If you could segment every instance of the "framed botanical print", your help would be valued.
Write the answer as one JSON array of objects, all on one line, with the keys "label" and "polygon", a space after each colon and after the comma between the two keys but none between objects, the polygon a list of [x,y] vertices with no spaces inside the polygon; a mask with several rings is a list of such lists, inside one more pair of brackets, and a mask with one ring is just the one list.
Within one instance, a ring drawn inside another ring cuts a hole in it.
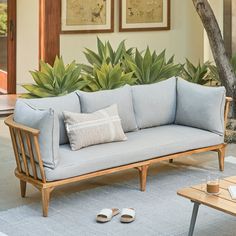
[{"label": "framed botanical print", "polygon": [[61,0],[61,33],[93,33],[114,32],[114,0]]},{"label": "framed botanical print", "polygon": [[164,30],[170,30],[170,0],[120,0],[119,31],[143,31]]}]

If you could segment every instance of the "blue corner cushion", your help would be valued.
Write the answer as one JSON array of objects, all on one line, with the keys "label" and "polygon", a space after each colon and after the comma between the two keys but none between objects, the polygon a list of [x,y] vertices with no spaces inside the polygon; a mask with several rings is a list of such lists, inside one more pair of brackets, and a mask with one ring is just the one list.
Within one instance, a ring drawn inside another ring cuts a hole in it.
[{"label": "blue corner cushion", "polygon": [[95,92],[85,92],[79,91],[77,92],[79,96],[81,104],[81,111],[84,113],[90,113],[105,108],[114,104],[117,104],[118,108],[118,112],[121,119],[122,129],[123,127],[124,132],[128,132],[137,130],[137,126],[135,118],[132,99],[131,86],[127,85],[124,85],[126,86],[117,89],[111,90],[107,90]]},{"label": "blue corner cushion", "polygon": [[216,133],[220,135],[224,135],[224,112],[226,92],[224,87],[211,87],[203,86],[196,84],[188,82],[178,77],[177,84],[177,107],[176,118],[175,123],[177,124],[189,126],[198,128],[210,131]]},{"label": "blue corner cushion", "polygon": [[59,131],[60,139],[59,144],[64,144],[69,143],[68,137],[66,131],[64,122],[64,118],[62,112],[66,110],[67,111],[80,113],[81,109],[80,108],[80,102],[78,96],[75,92],[69,94],[64,96],[54,97],[41,98],[33,99],[22,99],[23,102],[27,104],[36,109],[48,109],[50,108],[54,110],[55,114],[59,115],[58,116],[59,122]]},{"label": "blue corner cushion", "polygon": [[[25,103],[25,99],[18,99],[15,106],[14,115],[14,121],[23,125],[40,130],[39,139],[39,143],[40,147],[41,157],[45,166],[52,169],[56,167],[58,163],[59,159],[59,127],[58,117],[52,109],[39,110],[32,107],[29,104]],[[29,155],[26,142],[23,135],[24,146],[26,147],[26,155],[30,156]],[[35,149],[33,145],[33,151],[35,154]],[[35,161],[38,162],[37,158]],[[19,139],[17,142],[19,143]]]},{"label": "blue corner cushion", "polygon": [[137,124],[140,129],[144,128],[153,127],[157,126],[170,124],[174,123],[175,118],[176,106],[176,78],[174,77],[167,80],[158,83],[147,85],[140,85],[132,86],[132,91],[134,108]]}]

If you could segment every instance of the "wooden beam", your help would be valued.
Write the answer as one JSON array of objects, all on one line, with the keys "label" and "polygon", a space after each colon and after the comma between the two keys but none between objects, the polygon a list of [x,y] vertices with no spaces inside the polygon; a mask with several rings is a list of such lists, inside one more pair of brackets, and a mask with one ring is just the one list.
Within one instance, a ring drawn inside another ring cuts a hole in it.
[{"label": "wooden beam", "polygon": [[60,54],[60,30],[61,26],[60,21],[61,11],[61,7],[60,0],[40,0],[39,5],[39,60],[43,60],[52,65],[56,56]]},{"label": "wooden beam", "polygon": [[16,5],[16,0],[9,0],[7,5],[8,9],[8,28],[7,53],[7,90],[8,94],[16,94]]}]

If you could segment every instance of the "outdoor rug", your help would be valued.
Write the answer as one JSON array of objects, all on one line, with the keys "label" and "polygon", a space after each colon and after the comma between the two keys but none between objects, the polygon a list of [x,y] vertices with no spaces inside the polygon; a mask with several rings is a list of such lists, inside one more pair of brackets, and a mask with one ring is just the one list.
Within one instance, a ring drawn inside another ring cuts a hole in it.
[{"label": "outdoor rug", "polygon": [[[236,164],[230,161],[226,162],[225,171],[222,173],[218,171],[218,165],[215,152],[213,153],[214,159],[206,163],[203,167],[185,164],[177,161],[172,164],[165,162],[150,168],[147,184],[147,188],[146,192],[140,192],[137,170],[131,170],[123,174],[119,173],[121,180],[116,175],[116,181],[110,180],[115,178],[115,174],[101,178],[89,180],[88,184],[95,186],[70,194],[62,194],[51,199],[49,213],[49,217],[45,218],[41,217],[41,202],[37,202],[0,212],[0,231],[10,236],[48,236],[55,235],[59,236],[63,235],[68,236],[72,235],[81,236],[113,236],[117,235],[134,236],[138,235],[147,236],[182,236],[187,235],[192,211],[193,204],[188,200],[177,195],[176,192],[180,188],[200,183],[210,173],[224,177],[232,175],[236,175]],[[194,235],[203,236],[232,236],[236,235],[236,218],[213,209],[208,208],[204,206],[200,206]],[[103,224],[96,223],[95,218],[96,214],[103,208],[117,207],[121,209],[125,207],[131,207],[136,209],[136,221],[130,224],[121,224],[119,215],[113,218],[111,222]],[[128,173],[131,177],[127,180],[122,179],[122,175]]]}]

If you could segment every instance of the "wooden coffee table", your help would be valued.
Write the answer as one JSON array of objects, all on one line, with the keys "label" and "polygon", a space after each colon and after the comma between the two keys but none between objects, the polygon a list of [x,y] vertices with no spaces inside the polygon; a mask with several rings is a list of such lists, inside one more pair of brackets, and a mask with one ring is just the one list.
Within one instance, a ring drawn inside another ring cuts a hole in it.
[{"label": "wooden coffee table", "polygon": [[207,206],[213,208],[231,215],[236,216],[236,200],[232,200],[232,199],[228,190],[229,185],[236,185],[236,176],[226,178],[220,180],[220,191],[219,195],[210,195],[205,192],[206,186],[206,184],[201,184],[194,186],[182,189],[177,192],[177,194],[181,196],[189,199],[194,203],[191,220],[189,231],[188,235],[191,236],[193,235],[195,225],[197,217],[199,206],[202,204]]}]

